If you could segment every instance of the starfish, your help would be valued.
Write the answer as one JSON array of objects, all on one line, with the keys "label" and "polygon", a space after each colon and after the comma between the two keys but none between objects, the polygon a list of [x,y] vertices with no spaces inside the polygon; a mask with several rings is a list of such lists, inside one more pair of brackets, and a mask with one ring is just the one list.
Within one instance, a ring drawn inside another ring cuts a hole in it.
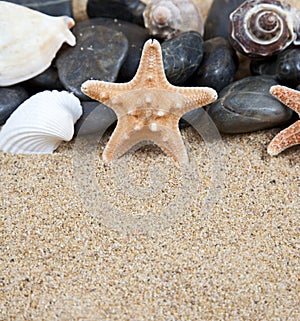
[{"label": "starfish", "polygon": [[[273,156],[277,155],[284,150],[290,147],[295,145],[300,144],[300,119],[293,124],[287,128],[278,133],[273,139],[270,143],[267,149],[268,153]],[[277,85],[270,87],[270,93],[283,103],[292,109],[300,116],[300,91],[294,90],[284,86]]]},{"label": "starfish", "polygon": [[178,123],[183,114],[189,111],[206,105],[216,100],[217,94],[214,89],[207,87],[177,87],[169,83],[165,75],[160,44],[157,40],[149,39],[144,45],[138,69],[132,80],[126,83],[113,83],[96,80],[89,80],[83,83],[81,87],[82,92],[88,96],[112,108],[115,112],[118,118],[117,125],[104,150],[102,157],[105,162],[109,162],[121,156],[129,150],[130,148],[143,141],[152,141],[157,145],[169,156],[173,157],[177,162],[182,163],[188,162],[188,156],[179,130]]}]

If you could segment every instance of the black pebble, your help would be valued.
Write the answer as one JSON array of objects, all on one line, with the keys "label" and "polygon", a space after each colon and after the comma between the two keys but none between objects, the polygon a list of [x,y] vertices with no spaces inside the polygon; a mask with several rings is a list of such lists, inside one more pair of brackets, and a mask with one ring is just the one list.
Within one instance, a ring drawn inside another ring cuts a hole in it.
[{"label": "black pebble", "polygon": [[91,79],[113,82],[116,80],[121,66],[125,60],[128,50],[128,43],[127,39],[122,32],[105,27],[96,25],[82,25],[79,23],[73,30],[78,42],[75,47],[69,47],[59,53],[56,63],[60,80],[66,89],[74,93],[78,97],[83,100],[88,100],[89,98],[81,92],[81,86],[84,81]]},{"label": "black pebble", "polygon": [[203,55],[203,41],[202,37],[198,32],[194,31],[188,31],[180,34],[170,39],[163,42],[161,46],[162,50],[163,60],[166,76],[170,83],[175,85],[179,85],[184,84],[187,80],[196,70],[199,66],[201,62]]},{"label": "black pebble", "polygon": [[216,37],[222,37],[228,40],[229,18],[230,13],[235,10],[235,9],[246,0],[214,0],[211,6],[206,19],[204,27],[204,40]]},{"label": "black pebble", "polygon": [[300,48],[294,48],[292,49],[287,49],[276,56],[268,59],[260,60],[253,60],[250,65],[251,72],[255,75],[270,75],[276,78],[280,84],[295,88],[300,82]]},{"label": "black pebble", "polygon": [[88,16],[92,18],[97,17],[104,17],[120,19],[132,22],[139,25],[144,26],[143,17],[142,15],[145,8],[145,4],[138,0],[88,0],[87,7],[87,12]]},{"label": "black pebble", "polygon": [[272,96],[269,92],[270,86],[278,84],[272,77],[262,76],[251,76],[235,82],[224,88],[221,92],[218,100],[210,105],[207,110],[209,115],[215,123],[218,129],[224,133],[242,133],[260,130],[277,126],[287,122],[291,118],[293,114],[292,110],[288,108]]},{"label": "black pebble", "polygon": [[41,12],[52,16],[64,16],[62,15],[72,16],[71,4],[71,0],[52,1],[38,0],[10,0],[9,2],[22,5],[27,7]]},{"label": "black pebble", "polygon": [[0,125],[2,126],[17,107],[27,99],[29,98],[29,95],[27,91],[22,87],[18,85],[14,86],[6,87],[0,87]]},{"label": "black pebble", "polygon": [[237,56],[235,52],[230,45],[228,41],[221,37],[217,37],[208,40],[204,42],[204,55],[201,63],[199,68],[193,76],[191,80],[191,85],[202,86],[206,86],[214,88],[218,92],[234,80],[234,76],[237,70],[238,66],[238,60]]}]

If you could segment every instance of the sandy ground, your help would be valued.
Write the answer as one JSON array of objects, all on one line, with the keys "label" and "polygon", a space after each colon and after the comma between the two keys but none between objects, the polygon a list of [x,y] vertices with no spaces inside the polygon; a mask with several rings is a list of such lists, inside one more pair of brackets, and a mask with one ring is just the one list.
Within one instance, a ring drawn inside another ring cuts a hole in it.
[{"label": "sandy ground", "polygon": [[189,128],[182,131],[192,161],[189,170],[181,170],[156,147],[150,146],[128,155],[113,165],[104,165],[100,157],[107,135],[93,153],[83,153],[77,142],[65,143],[52,155],[10,155],[0,152],[0,320],[163,320],[300,320],[299,271],[300,162],[300,148],[296,146],[275,157],[270,157],[266,152],[267,145],[277,132],[278,128],[255,133],[222,137],[219,149],[205,143],[194,129]]},{"label": "sandy ground", "polygon": [[[299,283],[299,263],[300,147],[291,148],[277,157],[269,157],[266,152],[266,146],[279,129],[273,129],[255,133],[222,137],[223,151],[220,159],[213,158],[215,149],[206,144],[194,129],[189,128],[182,131],[187,146],[197,172],[193,178],[186,181],[176,165],[155,146],[144,147],[115,165],[104,165],[100,157],[105,141],[101,142],[94,162],[88,154],[83,161],[76,151],[76,142],[63,144],[53,155],[33,156],[0,154],[1,192],[0,210],[1,214],[0,295],[0,320],[300,320]],[[98,212],[93,212],[87,201],[92,198],[88,183],[85,191],[80,187],[78,167],[94,168],[102,198],[111,208],[99,204]],[[217,173],[217,185],[212,184],[214,173]],[[153,168],[156,176],[148,177]],[[163,221],[165,212],[169,222]],[[147,221],[157,215],[158,220]],[[148,185],[152,178],[153,190]],[[177,206],[170,206],[173,199]],[[180,189],[178,183],[184,182]]]}]

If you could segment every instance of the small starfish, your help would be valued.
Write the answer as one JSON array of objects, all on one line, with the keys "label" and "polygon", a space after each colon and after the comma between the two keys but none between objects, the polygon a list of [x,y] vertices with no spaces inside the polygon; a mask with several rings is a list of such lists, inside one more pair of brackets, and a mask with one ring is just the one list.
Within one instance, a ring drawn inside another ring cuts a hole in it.
[{"label": "small starfish", "polygon": [[[267,149],[268,153],[273,156],[277,155],[284,150],[290,147],[295,145],[300,144],[300,119],[293,124],[287,128],[278,133],[273,139],[270,143]],[[270,93],[283,103],[292,109],[300,115],[300,91],[294,90],[284,86],[277,85],[270,87]]]},{"label": "small starfish", "polygon": [[158,145],[167,155],[171,156],[177,161],[181,163],[188,162],[188,157],[178,126],[179,119],[188,111],[204,106],[216,100],[217,96],[216,91],[211,88],[205,87],[177,87],[170,84],[165,76],[160,43],[156,40],[149,40],[145,43],[137,72],[133,79],[127,83],[112,83],[95,80],[89,80],[83,83],[81,89],[84,94],[105,104],[110,107],[116,112],[118,120],[117,125],[103,153],[103,161],[108,162],[117,158],[141,141],[151,141]]}]

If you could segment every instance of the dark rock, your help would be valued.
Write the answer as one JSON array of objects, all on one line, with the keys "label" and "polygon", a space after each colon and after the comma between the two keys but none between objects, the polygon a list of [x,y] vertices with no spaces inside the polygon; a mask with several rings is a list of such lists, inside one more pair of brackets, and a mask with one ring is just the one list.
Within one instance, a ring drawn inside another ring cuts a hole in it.
[{"label": "dark rock", "polygon": [[10,0],[9,2],[22,5],[49,15],[56,16],[64,16],[62,15],[72,16],[71,4],[71,0],[59,1],[55,1],[35,0]]},{"label": "dark rock", "polygon": [[87,12],[88,16],[92,18],[97,17],[104,17],[120,19],[132,22],[139,25],[144,26],[143,17],[142,15],[145,8],[145,4],[138,0],[88,0],[87,7]]},{"label": "dark rock", "polygon": [[135,74],[137,70],[139,63],[143,46],[145,42],[149,39],[149,34],[147,30],[135,24],[126,21],[107,18],[95,18],[84,21],[79,24],[82,26],[94,26],[98,25],[110,28],[115,30],[124,33],[128,40],[129,45],[128,52],[126,59],[122,65],[119,72],[118,81],[125,82],[131,80]]},{"label": "dark rock", "polygon": [[238,67],[238,60],[237,56],[235,52],[230,45],[228,41],[221,37],[217,37],[208,40],[204,42],[204,53],[202,61],[199,68],[193,76],[191,80],[191,84],[198,86],[206,86],[214,88],[218,92],[233,81],[235,73]]},{"label": "dark rock", "polygon": [[287,49],[276,56],[268,59],[260,60],[253,60],[250,65],[251,70],[252,74],[257,75],[269,75],[274,77],[282,84],[293,88],[297,86],[300,82],[300,48],[294,48],[292,49]]},{"label": "dark rock", "polygon": [[35,86],[47,89],[62,89],[64,88],[58,77],[58,72],[56,68],[52,66],[51,66],[39,75],[35,77],[28,80],[28,84],[32,85],[30,86]]},{"label": "dark rock", "polygon": [[120,68],[126,57],[128,50],[128,42],[123,33],[106,27],[94,25],[84,26],[79,23],[73,30],[78,42],[75,47],[69,47],[59,53],[56,63],[60,80],[66,89],[72,92],[82,100],[88,100],[89,98],[81,92],[81,84],[88,79],[93,79],[111,82],[116,80]]},{"label": "dark rock", "polygon": [[99,132],[104,131],[117,120],[115,112],[110,108],[101,103],[92,101],[87,103],[86,101],[81,103],[83,109],[83,113],[81,117],[75,125],[75,136],[79,136],[93,134]]},{"label": "dark rock", "polygon": [[196,70],[199,66],[203,56],[203,41],[202,37],[198,32],[194,31],[188,31],[180,34],[170,39],[163,42],[161,46],[162,50],[163,59],[166,76],[170,83],[177,85],[183,84]]},{"label": "dark rock", "polygon": [[9,87],[0,87],[0,125],[2,126],[17,107],[24,101],[29,98],[29,94],[27,92],[23,87],[19,86],[11,86]]},{"label": "dark rock", "polygon": [[222,37],[228,40],[229,16],[231,12],[235,10],[235,9],[246,0],[214,0],[211,6],[206,19],[204,27],[204,40],[216,37]]},{"label": "dark rock", "polygon": [[278,84],[277,81],[270,77],[264,76],[251,76],[235,82],[224,88],[221,92],[217,101],[209,105],[207,110],[209,115],[215,123],[218,129],[224,133],[244,133],[274,127],[282,124],[286,122],[291,118],[293,114],[292,110],[286,107],[269,93],[270,86]]}]

